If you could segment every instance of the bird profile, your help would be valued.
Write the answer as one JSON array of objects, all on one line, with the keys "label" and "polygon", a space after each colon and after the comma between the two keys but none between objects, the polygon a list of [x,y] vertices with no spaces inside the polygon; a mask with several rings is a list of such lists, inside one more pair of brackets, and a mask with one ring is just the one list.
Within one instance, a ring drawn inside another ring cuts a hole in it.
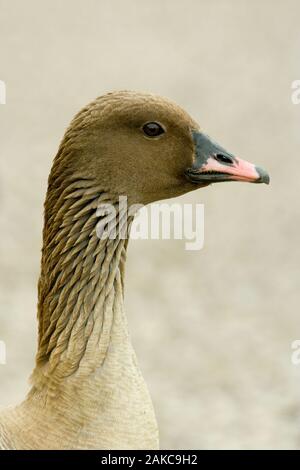
[{"label": "bird profile", "polygon": [[[196,121],[186,112],[172,101],[152,94],[129,91],[117,91],[101,96],[85,107],[74,117],[61,142],[50,172],[44,210],[43,244],[38,293],[38,343],[35,367],[31,377],[31,388],[23,403],[0,412],[0,449],[157,449],[159,445],[158,429],[151,399],[136,358],[130,339],[124,307],[124,269],[132,215],[125,219],[118,208],[118,199],[125,196],[130,204],[148,204],[159,200],[171,198],[220,182],[238,181],[257,183],[269,183],[269,176],[264,170],[229,153],[204,133]],[[99,236],[99,226],[110,231],[108,221],[99,208],[104,204],[110,204],[116,209],[114,227],[121,229],[126,221],[126,236],[103,237]]]}]

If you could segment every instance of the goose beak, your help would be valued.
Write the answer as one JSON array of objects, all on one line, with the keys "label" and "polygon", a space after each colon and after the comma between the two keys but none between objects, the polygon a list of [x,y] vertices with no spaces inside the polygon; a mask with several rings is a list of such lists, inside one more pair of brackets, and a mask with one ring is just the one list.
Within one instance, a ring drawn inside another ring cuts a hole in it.
[{"label": "goose beak", "polygon": [[209,184],[218,182],[233,181],[237,181],[257,183],[264,183],[269,184],[270,179],[268,173],[263,169],[258,167],[253,164],[238,158],[229,153],[206,135],[197,131],[192,131],[192,135],[195,147],[195,159],[192,167],[186,170],[186,176],[191,182],[201,184]]}]

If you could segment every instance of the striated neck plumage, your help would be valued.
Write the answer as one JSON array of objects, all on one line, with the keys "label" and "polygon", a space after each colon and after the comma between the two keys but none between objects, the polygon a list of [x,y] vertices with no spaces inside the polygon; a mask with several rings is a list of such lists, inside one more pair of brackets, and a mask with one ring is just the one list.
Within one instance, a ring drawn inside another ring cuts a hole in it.
[{"label": "striated neck plumage", "polygon": [[[112,329],[116,308],[123,306],[123,274],[126,255],[127,236],[123,239],[118,236],[112,239],[108,236],[100,240],[97,234],[97,227],[101,224],[105,227],[106,218],[98,215],[101,205],[109,203],[116,208],[116,226],[122,224],[122,218],[118,211],[116,198],[109,196],[97,188],[91,180],[83,179],[69,182],[65,189],[53,197],[50,187],[45,206],[45,221],[38,308],[39,332],[37,360],[33,378],[34,383],[45,383],[49,389],[55,388],[68,376],[87,376],[101,366],[107,353],[112,333]],[[124,314],[122,320],[125,322]]]},{"label": "striated neck plumage", "polygon": [[[129,228],[132,218],[118,211],[117,198],[101,190],[91,179],[74,176],[53,178],[55,166],[50,176],[45,208],[45,219],[38,307],[39,335],[35,370],[32,375],[32,388],[25,402],[16,409],[16,413],[21,413],[24,432],[20,429],[14,433],[22,439],[16,444],[16,448],[46,448],[52,449],[81,448],[111,449],[116,448],[158,448],[158,431],[151,400],[139,368],[129,337],[127,323],[123,307],[123,279]],[[114,205],[116,210],[115,228],[124,234],[124,223],[126,236],[111,238],[107,236],[100,240],[97,228],[109,234],[108,227],[115,227],[96,209],[107,203]],[[34,430],[31,434],[34,440],[28,446],[28,427]],[[17,417],[11,428],[18,422]]]}]

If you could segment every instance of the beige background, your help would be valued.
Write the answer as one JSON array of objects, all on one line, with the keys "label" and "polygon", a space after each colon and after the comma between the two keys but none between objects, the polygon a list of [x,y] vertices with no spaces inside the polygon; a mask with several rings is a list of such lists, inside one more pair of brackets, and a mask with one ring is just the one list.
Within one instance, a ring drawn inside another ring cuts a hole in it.
[{"label": "beige background", "polygon": [[296,0],[222,0],[155,0],[149,1],[43,0],[0,0],[0,78],[7,83],[7,104],[0,107],[1,156],[0,181],[0,338],[7,343],[7,366],[0,366],[0,405],[7,405],[21,400],[27,388],[27,379],[34,361],[36,321],[36,291],[41,243],[42,207],[51,162],[66,126],[74,114],[91,99],[110,90],[124,88],[150,91],[170,97],[189,111],[209,134],[231,151],[268,169],[272,179],[270,187],[232,183],[217,185],[180,198],[181,202],[205,203],[205,246],[201,252],[186,252],[182,241],[131,242],[127,275],[127,308],[134,344],[156,408],[163,448],[300,448],[300,368],[291,364],[291,341],[300,338],[299,309],[299,147],[300,106],[291,104],[291,81],[300,78],[300,3]]}]

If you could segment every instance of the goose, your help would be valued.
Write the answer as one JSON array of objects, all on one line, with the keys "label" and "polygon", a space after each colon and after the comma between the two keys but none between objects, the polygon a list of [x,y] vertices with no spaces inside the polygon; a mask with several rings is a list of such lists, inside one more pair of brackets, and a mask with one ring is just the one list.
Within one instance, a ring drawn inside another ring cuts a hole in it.
[{"label": "goose", "polygon": [[[118,198],[126,195],[129,205],[149,203],[181,195],[217,182],[238,181],[269,184],[269,177],[266,171],[234,156],[208,137],[189,114],[170,100],[153,94],[130,91],[114,91],[101,96],[85,107],[75,116],[62,139],[49,176],[44,211],[43,243],[40,276],[38,286],[38,343],[35,367],[31,376],[31,387],[23,403],[0,412],[0,449],[159,449],[159,432],[151,399],[141,372],[131,343],[123,304],[124,292],[124,272],[129,232],[134,215],[123,215],[118,208]],[[126,236],[109,237],[113,226],[99,208],[107,203],[116,208],[115,226],[122,227],[127,221]],[[105,237],[98,236],[104,228],[107,233]]]}]

